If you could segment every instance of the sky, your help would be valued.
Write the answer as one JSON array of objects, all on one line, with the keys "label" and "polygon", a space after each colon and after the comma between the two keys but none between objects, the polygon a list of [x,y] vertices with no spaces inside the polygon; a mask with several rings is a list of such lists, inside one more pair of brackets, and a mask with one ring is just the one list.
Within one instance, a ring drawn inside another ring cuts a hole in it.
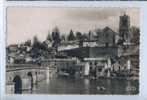
[{"label": "sky", "polygon": [[7,8],[7,45],[24,42],[25,41],[29,39],[31,39],[32,40],[35,35],[39,38],[40,42],[46,39],[47,34],[52,32],[53,28],[57,26],[59,28],[61,35],[64,34],[68,35],[71,29],[75,32],[79,31],[83,33],[87,33],[90,30],[94,30],[98,28],[103,28],[107,26],[108,26],[117,32],[119,27],[119,16],[124,14],[125,13],[130,16],[131,26],[135,26],[139,27],[139,17],[140,13],[138,8],[45,8],[23,7],[11,7]]}]

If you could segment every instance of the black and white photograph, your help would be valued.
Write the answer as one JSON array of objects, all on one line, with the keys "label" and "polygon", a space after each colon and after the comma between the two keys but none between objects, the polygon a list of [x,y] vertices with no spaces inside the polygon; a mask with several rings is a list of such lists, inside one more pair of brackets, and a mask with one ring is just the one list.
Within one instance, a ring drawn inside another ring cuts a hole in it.
[{"label": "black and white photograph", "polygon": [[140,42],[140,9],[136,7],[121,7],[123,8],[115,7],[93,7],[87,8],[73,7],[61,7],[8,7],[6,13],[7,15],[6,22],[6,77],[5,88],[6,94],[31,94],[64,95],[111,95],[139,95],[139,78],[140,67],[139,63],[140,49],[139,50]]}]

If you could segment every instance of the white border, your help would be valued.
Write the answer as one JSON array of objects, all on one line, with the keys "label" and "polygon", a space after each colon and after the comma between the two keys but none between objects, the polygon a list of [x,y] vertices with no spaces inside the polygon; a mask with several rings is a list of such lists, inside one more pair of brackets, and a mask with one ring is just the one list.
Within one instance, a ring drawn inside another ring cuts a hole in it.
[{"label": "white border", "polygon": [[[99,99],[99,100],[103,99],[104,100],[108,99],[111,100],[124,100],[122,99],[131,100],[147,100],[147,72],[147,65],[146,56],[145,56],[147,53],[145,53],[147,50],[147,44],[146,46],[147,41],[146,37],[147,39],[147,2],[139,1],[141,2],[135,1],[130,2],[118,1],[78,1],[80,2],[76,1],[58,1],[38,1],[32,2],[28,1],[18,2],[20,1],[14,2],[7,2],[5,0],[3,4],[0,3],[0,72],[0,82],[1,94],[2,100],[4,99],[9,100],[24,100],[31,99],[42,100],[46,99],[53,100],[60,100],[58,99],[65,100],[80,100],[82,99],[87,100],[91,99],[95,100]],[[140,47],[140,92],[139,96],[116,96],[108,95],[110,96],[104,95],[94,95],[90,96],[86,95],[78,96],[80,95],[67,95],[69,96],[63,95],[5,95],[5,55],[6,29],[6,8],[11,6],[24,7],[85,7],[83,8],[88,7],[139,7],[140,9],[141,16],[140,17],[140,24],[141,34],[140,38],[141,42]]]}]

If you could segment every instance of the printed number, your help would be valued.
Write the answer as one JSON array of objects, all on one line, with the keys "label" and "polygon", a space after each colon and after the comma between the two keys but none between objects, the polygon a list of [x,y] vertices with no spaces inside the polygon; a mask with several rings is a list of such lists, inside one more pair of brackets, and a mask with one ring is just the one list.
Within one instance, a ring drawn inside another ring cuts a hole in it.
[{"label": "printed number", "polygon": [[134,86],[130,87],[126,87],[126,90],[129,91],[135,91],[136,89],[136,87],[132,87]]}]

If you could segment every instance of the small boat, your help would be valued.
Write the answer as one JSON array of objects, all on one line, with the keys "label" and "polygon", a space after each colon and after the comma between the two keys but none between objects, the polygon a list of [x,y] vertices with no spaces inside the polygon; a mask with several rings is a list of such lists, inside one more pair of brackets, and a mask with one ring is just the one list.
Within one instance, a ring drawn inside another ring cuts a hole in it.
[{"label": "small boat", "polygon": [[106,88],[102,86],[97,86],[97,90],[103,91],[107,89]]},{"label": "small boat", "polygon": [[60,76],[69,76],[69,73],[63,72],[60,71],[58,74]]}]

